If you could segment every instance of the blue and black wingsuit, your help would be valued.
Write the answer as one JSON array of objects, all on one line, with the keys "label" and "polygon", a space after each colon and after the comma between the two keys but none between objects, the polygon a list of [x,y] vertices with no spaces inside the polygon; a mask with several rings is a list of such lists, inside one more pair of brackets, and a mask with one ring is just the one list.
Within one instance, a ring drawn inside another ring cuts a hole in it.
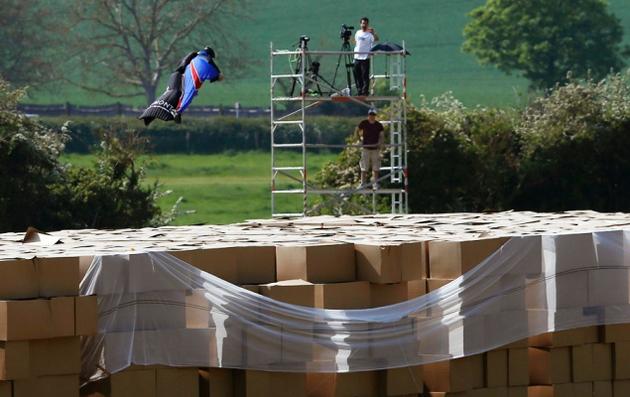
[{"label": "blue and black wingsuit", "polygon": [[220,70],[214,61],[215,54],[211,47],[207,47],[198,52],[192,52],[182,59],[178,67],[170,76],[166,91],[147,108],[138,119],[143,120],[145,125],[149,125],[155,118],[165,121],[169,121],[173,120],[178,124],[181,120],[181,113],[185,111],[197,94],[204,81],[214,82],[218,80],[220,75]]}]

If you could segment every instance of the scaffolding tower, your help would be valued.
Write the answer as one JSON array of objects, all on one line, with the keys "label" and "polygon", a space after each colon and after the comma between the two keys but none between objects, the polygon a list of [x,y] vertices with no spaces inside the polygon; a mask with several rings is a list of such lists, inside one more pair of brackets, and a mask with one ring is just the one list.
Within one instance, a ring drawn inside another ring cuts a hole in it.
[{"label": "scaffolding tower", "polygon": [[[336,214],[342,215],[344,207],[351,208],[354,213],[375,214],[383,207],[378,197],[385,197],[392,214],[408,212],[408,188],[406,122],[406,53],[404,42],[401,50],[370,52],[370,96],[354,96],[354,80],[350,74],[351,63],[354,53],[343,49],[339,51],[311,51],[302,41],[295,50],[276,50],[270,42],[271,195],[271,209],[273,217],[301,217],[313,214],[326,202],[333,202]],[[379,120],[387,130],[384,148],[389,149],[389,164],[381,165],[378,183],[375,187],[369,185],[321,188],[309,180],[309,150],[336,149],[351,147],[361,148],[360,144],[339,145],[309,142],[307,138],[308,126],[308,111],[325,103],[351,103],[363,107],[366,115],[368,108],[379,108]],[[320,65],[334,65],[336,57],[336,67],[332,83],[320,74]],[[372,198],[358,204],[349,199],[356,194]],[[314,196],[322,197],[322,202],[315,204],[310,199]],[[343,83],[336,83],[337,76],[342,77]],[[387,113],[381,110],[387,106]]]}]

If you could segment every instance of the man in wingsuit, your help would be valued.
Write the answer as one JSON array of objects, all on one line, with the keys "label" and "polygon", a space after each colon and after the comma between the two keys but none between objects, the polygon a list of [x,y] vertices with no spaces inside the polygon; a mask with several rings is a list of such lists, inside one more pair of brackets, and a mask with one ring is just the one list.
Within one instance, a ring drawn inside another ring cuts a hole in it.
[{"label": "man in wingsuit", "polygon": [[191,103],[193,99],[197,94],[204,81],[214,82],[223,80],[223,76],[218,67],[214,61],[215,53],[212,48],[206,46],[203,50],[196,52],[192,52],[185,57],[180,63],[177,69],[170,76],[166,91],[147,108],[139,117],[147,127],[155,118],[165,121],[169,121],[173,120],[177,123],[181,123],[181,115]]}]

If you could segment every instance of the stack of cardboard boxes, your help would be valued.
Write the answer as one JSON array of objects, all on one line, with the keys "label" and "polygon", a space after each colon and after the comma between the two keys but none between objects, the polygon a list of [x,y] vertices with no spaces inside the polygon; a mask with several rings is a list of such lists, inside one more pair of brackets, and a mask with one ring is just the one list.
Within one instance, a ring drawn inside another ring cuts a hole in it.
[{"label": "stack of cardboard boxes", "polygon": [[0,351],[0,396],[7,397],[53,396],[79,396],[79,375],[81,371],[81,355],[80,336],[95,334],[97,325],[97,304],[95,296],[78,296],[79,284],[79,257],[4,261],[0,267]]},{"label": "stack of cardboard boxes", "polygon": [[[294,373],[223,369],[214,367],[287,360],[294,352],[290,342],[281,340],[279,351],[267,357],[249,349],[247,341],[266,337],[248,329],[226,343],[220,356],[213,345],[212,324],[224,321],[207,310],[200,291],[154,278],[142,252],[167,251],[192,265],[256,293],[293,304],[330,309],[363,309],[401,302],[438,289],[477,265],[513,235],[534,235],[549,231],[577,233],[584,229],[616,230],[630,223],[628,215],[578,212],[569,214],[508,213],[319,218],[292,221],[274,220],[237,225],[109,231],[70,231],[57,233],[63,243],[52,246],[15,244],[18,235],[0,235],[0,300],[0,396],[78,396],[80,364],[79,336],[96,333],[96,297],[78,297],[79,256],[128,254],[129,267],[116,262],[116,257],[104,256],[116,280],[116,291],[98,290],[100,297],[123,291],[135,300],[149,302],[157,296],[174,302],[179,309],[162,315],[163,322],[146,321],[133,311],[120,310],[117,316],[133,318],[137,326],[132,338],[143,338],[145,348],[169,349],[163,338],[176,337],[197,341],[196,346],[208,352],[208,367],[173,368],[135,365],[81,389],[81,396],[131,397],[178,396],[464,396],[546,397],[551,396],[630,396],[630,326],[618,325],[582,328],[542,335],[469,357],[421,366],[352,373],[320,374],[298,367]],[[628,305],[630,280],[627,270],[611,268],[608,272],[575,272],[579,264],[614,254],[602,248],[594,254],[590,243],[578,244],[574,237],[550,247],[565,267],[555,282],[556,293],[552,298],[559,311],[592,305]],[[507,324],[526,307],[529,321],[543,321],[537,311],[541,297],[534,294],[503,301],[495,316],[486,321]],[[106,361],[123,364],[126,358],[118,356],[132,335],[122,328],[104,339]],[[494,337],[483,323],[464,323],[464,331],[449,352],[457,355],[477,351],[466,334],[485,332],[488,339]],[[426,341],[419,343],[417,354],[431,355],[438,345],[452,341]],[[546,269],[521,269],[505,279],[510,284]],[[329,359],[331,352],[315,343],[308,353],[315,359]],[[623,261],[627,258],[610,257],[605,262]],[[606,320],[613,319],[614,313],[602,313]],[[37,259],[7,260],[36,255]],[[627,243],[620,233],[619,244]],[[597,290],[598,295],[583,292]]]}]

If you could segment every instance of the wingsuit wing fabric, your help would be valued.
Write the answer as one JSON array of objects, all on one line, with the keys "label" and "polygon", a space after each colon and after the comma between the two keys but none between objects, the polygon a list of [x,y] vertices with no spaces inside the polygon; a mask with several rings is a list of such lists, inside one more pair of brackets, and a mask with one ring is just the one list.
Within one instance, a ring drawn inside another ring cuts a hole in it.
[{"label": "wingsuit wing fabric", "polygon": [[188,107],[197,93],[204,81],[209,80],[214,83],[219,77],[220,73],[219,69],[214,62],[203,50],[198,53],[190,53],[181,61],[177,69],[170,77],[166,91],[147,108],[138,119],[144,120],[145,125],[149,125],[155,118],[165,121],[172,121]]}]

